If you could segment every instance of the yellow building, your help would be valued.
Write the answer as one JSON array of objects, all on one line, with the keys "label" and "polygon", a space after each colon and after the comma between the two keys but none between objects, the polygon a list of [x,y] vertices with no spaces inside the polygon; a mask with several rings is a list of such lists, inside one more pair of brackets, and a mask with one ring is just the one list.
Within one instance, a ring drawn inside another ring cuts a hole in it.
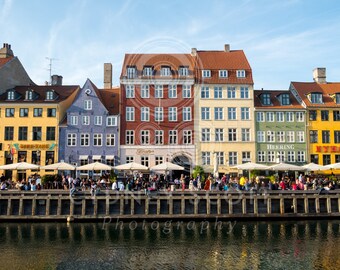
[{"label": "yellow building", "polygon": [[307,110],[307,126],[309,158],[309,162],[313,162],[322,165],[326,165],[340,162],[340,83],[332,83],[326,82],[326,68],[316,68],[313,72],[313,76],[314,82],[292,82],[290,88],[293,94],[299,99],[301,103]]},{"label": "yellow building", "polygon": [[230,168],[238,164],[255,160],[254,116],[252,71],[243,50],[230,50],[229,45],[225,45],[224,51],[199,51],[193,49],[192,54],[196,59],[195,110],[195,127],[196,153],[196,164],[201,165],[206,172],[217,173],[236,173],[239,171]]},{"label": "yellow building", "polygon": [[[15,163],[24,161],[30,163],[37,164],[42,166],[53,163],[58,161],[59,123],[63,120],[66,110],[72,103],[79,89],[79,86],[61,86],[61,77],[57,76],[58,83],[56,85],[38,86],[19,86],[8,90],[0,96],[0,165]],[[53,174],[54,171],[33,171],[22,172],[0,171],[0,173],[4,173],[7,178],[21,179],[34,173],[38,173],[42,176],[46,174]]]}]

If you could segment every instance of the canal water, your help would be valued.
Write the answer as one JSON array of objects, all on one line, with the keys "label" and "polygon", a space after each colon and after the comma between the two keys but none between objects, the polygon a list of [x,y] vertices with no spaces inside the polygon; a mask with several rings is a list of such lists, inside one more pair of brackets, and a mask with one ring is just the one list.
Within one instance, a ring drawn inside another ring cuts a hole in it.
[{"label": "canal water", "polygon": [[184,222],[170,221],[138,222],[133,221],[123,223],[118,220],[107,220],[96,223],[75,223],[67,225],[66,223],[0,223],[0,256],[1,264],[0,269],[180,269],[340,269],[340,220],[322,221],[308,221],[242,222],[198,221]]}]

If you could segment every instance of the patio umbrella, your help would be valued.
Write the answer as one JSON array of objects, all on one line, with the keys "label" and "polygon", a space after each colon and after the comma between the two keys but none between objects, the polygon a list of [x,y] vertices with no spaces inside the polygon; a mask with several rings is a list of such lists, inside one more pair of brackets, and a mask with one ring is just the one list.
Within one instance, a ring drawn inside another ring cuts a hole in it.
[{"label": "patio umbrella", "polygon": [[154,166],[150,168],[150,170],[157,171],[163,171],[180,170],[184,170],[184,167],[178,165],[170,162],[165,162]]},{"label": "patio umbrella", "polygon": [[284,163],[280,163],[268,167],[269,170],[280,171],[305,171],[306,169],[300,166],[295,165],[291,164]]},{"label": "patio umbrella", "polygon": [[313,171],[324,170],[328,168],[324,168],[326,167],[318,164],[312,163],[308,163],[310,164],[307,164],[303,166],[302,167],[306,169],[308,171]]},{"label": "patio umbrella", "polygon": [[41,169],[48,170],[75,170],[76,167],[75,166],[65,162],[58,162],[60,163],[49,164],[51,165],[42,166]]},{"label": "patio umbrella", "polygon": [[0,166],[0,169],[5,170],[34,170],[39,169],[40,166],[34,164],[23,162],[18,162],[20,163],[16,163],[4,165]]},{"label": "patio umbrella", "polygon": [[91,170],[95,171],[104,170],[111,170],[114,168],[106,164],[98,162],[93,162],[95,163],[91,163],[77,167],[76,170]]},{"label": "patio umbrella", "polygon": [[332,164],[331,164],[323,166],[324,170],[329,169],[340,169],[340,163],[334,163]]},{"label": "patio umbrella", "polygon": [[232,168],[235,168],[241,170],[267,170],[268,168],[269,167],[262,164],[260,164],[249,162],[247,163],[245,163],[233,166]]},{"label": "patio umbrella", "polygon": [[130,163],[129,163],[118,165],[114,167],[113,168],[117,170],[126,170],[135,171],[133,170],[140,171],[144,171],[148,170],[148,167],[138,163],[132,162]]}]

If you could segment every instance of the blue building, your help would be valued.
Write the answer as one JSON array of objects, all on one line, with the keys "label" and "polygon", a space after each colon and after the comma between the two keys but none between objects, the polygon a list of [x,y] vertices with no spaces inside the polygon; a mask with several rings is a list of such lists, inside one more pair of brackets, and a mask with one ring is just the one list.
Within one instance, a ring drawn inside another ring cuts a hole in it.
[{"label": "blue building", "polygon": [[[77,166],[83,165],[97,161],[113,166],[118,164],[119,152],[119,88],[98,89],[88,78],[83,87],[79,92],[73,103],[68,109],[65,117],[60,126],[60,135],[59,142],[60,146],[59,159]],[[78,171],[77,175],[81,177],[91,176],[92,172],[84,171]],[[93,172],[98,175],[102,172]]]}]

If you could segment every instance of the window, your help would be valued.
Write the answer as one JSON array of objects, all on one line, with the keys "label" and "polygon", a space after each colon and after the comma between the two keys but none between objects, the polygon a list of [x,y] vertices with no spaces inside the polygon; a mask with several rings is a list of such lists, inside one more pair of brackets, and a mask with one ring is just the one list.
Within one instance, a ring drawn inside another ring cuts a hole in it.
[{"label": "window", "polygon": [[73,133],[68,133],[67,136],[67,146],[76,146],[77,134]]},{"label": "window", "polygon": [[281,101],[281,105],[289,105],[291,104],[289,94],[281,94],[280,97]]},{"label": "window", "polygon": [[268,151],[267,154],[268,162],[272,163],[275,162],[275,152],[273,151]]},{"label": "window", "polygon": [[241,140],[244,142],[249,142],[250,140],[250,129],[248,128],[242,128],[241,131]]},{"label": "window", "polygon": [[182,97],[185,98],[191,98],[191,85],[183,85],[182,88]]},{"label": "window", "polygon": [[171,76],[171,71],[170,67],[161,67],[161,76]]},{"label": "window", "polygon": [[133,107],[126,107],[126,121],[135,121],[135,108]]},{"label": "window", "polygon": [[152,67],[146,66],[145,66],[143,70],[143,76],[152,76],[153,72]]},{"label": "window", "polygon": [[257,158],[258,162],[265,162],[265,152],[263,151],[258,151],[257,154]]},{"label": "window", "polygon": [[340,111],[333,111],[333,121],[340,121]]},{"label": "window", "polygon": [[303,151],[298,151],[297,154],[297,162],[302,162],[300,163],[305,162],[305,152]]},{"label": "window", "polygon": [[228,131],[228,140],[229,142],[233,142],[237,141],[237,137],[236,128],[229,128]]},{"label": "window", "polygon": [[177,144],[177,130],[170,130],[169,133],[169,144],[173,145],[176,144]]},{"label": "window", "polygon": [[241,107],[241,120],[249,120],[250,118],[249,108],[247,107]]},{"label": "window", "polygon": [[312,154],[314,155],[310,155],[310,158],[311,162],[316,163],[314,164],[319,164],[319,155],[317,154]]},{"label": "window", "polygon": [[267,131],[267,142],[275,142],[275,132],[273,131]]},{"label": "window", "polygon": [[323,165],[327,165],[331,164],[331,155],[328,154],[324,154],[323,157]]},{"label": "window", "polygon": [[129,163],[134,162],[134,157],[132,156],[126,156],[126,163]]},{"label": "window", "polygon": [[242,163],[250,162],[251,161],[250,156],[250,152],[242,152]]},{"label": "window", "polygon": [[163,98],[163,85],[155,85],[155,98]]},{"label": "window", "polygon": [[86,133],[81,133],[80,136],[80,146],[89,146],[90,138],[90,134]]},{"label": "window", "polygon": [[236,88],[234,87],[228,87],[227,90],[227,95],[228,99],[235,99],[236,97]]},{"label": "window", "polygon": [[259,142],[265,142],[265,131],[257,131],[257,142],[261,143]]},{"label": "window", "polygon": [[322,98],[322,94],[320,93],[311,93],[310,95],[310,99],[311,103],[316,104],[322,104],[323,102]]},{"label": "window", "polygon": [[264,116],[264,112],[257,112],[256,114],[257,118],[257,122],[264,122],[265,120]]},{"label": "window", "polygon": [[201,120],[210,120],[210,108],[208,107],[202,107],[201,110]]},{"label": "window", "polygon": [[183,107],[183,121],[191,121],[191,107]]},{"label": "window", "polygon": [[115,160],[114,155],[111,159],[111,157],[106,157],[106,164],[110,166],[115,166]]},{"label": "window", "polygon": [[150,111],[149,107],[141,107],[141,121],[150,121]]},{"label": "window", "polygon": [[335,163],[340,163],[340,155],[339,154],[335,154]]},{"label": "window", "polygon": [[13,91],[8,91],[7,94],[7,99],[10,100],[14,100],[15,98],[15,92]]},{"label": "window", "polygon": [[298,143],[302,143],[305,142],[305,132],[303,131],[297,131],[297,141]]},{"label": "window", "polygon": [[292,112],[287,112],[286,115],[286,121],[289,122],[294,122],[294,113]]},{"label": "window", "polygon": [[5,127],[5,141],[12,141],[14,137],[14,127]]},{"label": "window", "polygon": [[163,121],[164,119],[164,112],[163,107],[155,107],[155,121]]},{"label": "window", "polygon": [[325,110],[321,110],[321,121],[329,121],[329,111]]},{"label": "window", "polygon": [[228,107],[228,120],[235,120],[237,119],[236,112],[236,108],[234,107]]},{"label": "window", "polygon": [[318,143],[318,131],[316,130],[310,130],[310,143]]},{"label": "window", "polygon": [[42,138],[42,132],[41,127],[33,127],[32,132],[33,130],[33,136],[32,140],[35,141],[40,141]]},{"label": "window", "polygon": [[229,152],[229,166],[232,166],[237,165],[237,152]]},{"label": "window", "polygon": [[326,130],[323,130],[322,133],[322,143],[330,143],[330,131]]},{"label": "window", "polygon": [[210,165],[211,163],[211,156],[210,152],[202,152],[202,165]]},{"label": "window", "polygon": [[223,112],[223,108],[221,107],[215,107],[214,110],[214,119],[217,120],[222,120],[224,119]]},{"label": "window", "polygon": [[115,116],[107,116],[106,119],[106,126],[117,126],[117,117]]},{"label": "window", "polygon": [[202,70],[202,77],[205,78],[211,77],[211,71],[209,70]]},{"label": "window", "polygon": [[6,117],[14,117],[15,111],[15,109],[13,108],[6,108],[5,114],[6,112]]},{"label": "window", "polygon": [[189,74],[189,72],[188,67],[180,67],[179,70],[179,75],[182,76],[188,76]]},{"label": "window", "polygon": [[155,144],[158,145],[163,145],[164,141],[164,131],[162,130],[155,130]]},{"label": "window", "polygon": [[126,98],[134,98],[135,96],[135,86],[131,84],[132,85],[127,85],[125,86],[126,92]]},{"label": "window", "polygon": [[309,120],[312,121],[316,121],[317,117],[317,111],[315,110],[310,110],[309,113]]},{"label": "window", "polygon": [[150,94],[149,85],[144,85],[146,84],[142,85],[141,86],[141,97],[144,98],[149,98]]},{"label": "window", "polygon": [[274,122],[274,112],[267,112],[266,115],[266,121],[269,122]]},{"label": "window", "polygon": [[210,128],[202,128],[201,133],[201,141],[204,142],[209,142],[210,140]]},{"label": "window", "polygon": [[27,140],[28,138],[28,127],[19,127],[19,138],[17,138],[21,141],[23,140]]},{"label": "window", "polygon": [[296,121],[299,122],[304,122],[304,113],[302,112],[296,112]]},{"label": "window", "polygon": [[336,130],[334,132],[334,143],[340,143],[340,131]]},{"label": "window", "polygon": [[224,165],[224,152],[216,152],[217,164],[220,165]]},{"label": "window", "polygon": [[155,165],[158,165],[163,163],[163,156],[155,156]]},{"label": "window", "polygon": [[288,151],[287,154],[287,162],[295,162],[295,152],[293,151]]},{"label": "window", "polygon": [[46,94],[46,100],[53,100],[54,98],[54,91],[47,91]]},{"label": "window", "polygon": [[340,104],[340,93],[337,93],[335,96],[335,100],[336,104]]},{"label": "window", "polygon": [[282,112],[276,112],[276,121],[279,122],[284,122],[284,113]]},{"label": "window", "polygon": [[190,130],[183,130],[183,144],[188,145],[188,144],[192,144],[192,131]]},{"label": "window", "polygon": [[227,78],[228,76],[228,71],[226,70],[219,70],[219,77],[222,78]]},{"label": "window", "polygon": [[102,146],[102,134],[95,133],[94,135],[93,133],[93,146]]},{"label": "window", "polygon": [[141,156],[141,164],[145,166],[149,167],[149,157],[147,156]]},{"label": "window", "polygon": [[285,162],[285,152],[283,151],[278,151],[277,153],[277,157],[280,163],[281,162]]},{"label": "window", "polygon": [[82,116],[82,125],[90,125],[90,116]]},{"label": "window", "polygon": [[283,131],[277,131],[277,135],[276,133],[277,137],[277,141],[276,139],[277,142],[282,142],[280,143],[285,142],[285,132]]},{"label": "window", "polygon": [[56,117],[56,109],[54,108],[48,108],[47,111],[47,117]]},{"label": "window", "polygon": [[177,107],[169,107],[168,118],[169,121],[177,121]]},{"label": "window", "polygon": [[19,113],[20,117],[28,117],[28,108],[20,108],[20,112]]},{"label": "window", "polygon": [[69,120],[70,118],[69,122],[70,120],[69,124],[72,125],[78,125],[78,116],[70,116]]},{"label": "window", "polygon": [[46,140],[53,140],[51,141],[55,140],[55,129],[57,128],[53,127],[46,127]]},{"label": "window", "polygon": [[127,78],[135,78],[136,76],[137,71],[136,73],[136,67],[127,67]]},{"label": "window", "polygon": [[224,140],[224,129],[222,128],[215,128],[215,142],[223,142]]},{"label": "window", "polygon": [[126,140],[125,140],[127,145],[134,145],[134,131],[132,130],[127,130],[126,133]]},{"label": "window", "polygon": [[102,116],[95,116],[94,119],[94,125],[101,126],[102,124]]},{"label": "window", "polygon": [[236,72],[236,76],[239,78],[244,78],[246,75],[245,70],[237,70]]},{"label": "window", "polygon": [[171,98],[177,98],[177,85],[169,85],[168,88],[168,97]]},{"label": "window", "polygon": [[294,143],[295,141],[295,132],[293,131],[287,131],[286,134],[286,141],[289,143]]},{"label": "window", "polygon": [[221,99],[222,97],[222,87],[219,87],[215,86],[214,89],[214,98],[217,99]]},{"label": "window", "polygon": [[115,134],[106,134],[106,146],[115,146]]},{"label": "window", "polygon": [[144,145],[148,145],[150,142],[150,134],[149,130],[141,130],[140,136],[141,144]]},{"label": "window", "polygon": [[33,116],[36,117],[42,117],[42,110],[43,112],[42,108],[34,108],[33,112]]},{"label": "window", "polygon": [[248,99],[249,97],[249,91],[248,87],[241,87],[240,90],[241,88],[240,94],[240,98],[243,99]]},{"label": "window", "polygon": [[92,100],[84,100],[84,109],[87,110],[92,110]]},{"label": "window", "polygon": [[261,99],[261,103],[264,105],[271,105],[270,94],[268,93],[264,93],[260,95]]},{"label": "window", "polygon": [[201,98],[210,98],[209,91],[209,87],[201,87]]}]

